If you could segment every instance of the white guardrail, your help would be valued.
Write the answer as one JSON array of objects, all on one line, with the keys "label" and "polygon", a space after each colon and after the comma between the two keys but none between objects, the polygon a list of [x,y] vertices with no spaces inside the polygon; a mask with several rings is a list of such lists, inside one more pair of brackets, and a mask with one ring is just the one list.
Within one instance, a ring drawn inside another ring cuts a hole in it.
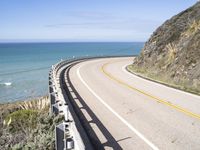
[{"label": "white guardrail", "polygon": [[[81,125],[80,122],[75,122],[75,117],[70,111],[70,103],[64,90],[63,91],[61,76],[64,71],[68,66],[74,62],[75,62],[81,59],[75,59],[71,60],[68,60],[62,61],[52,66],[52,67],[49,73],[49,97],[51,106],[50,111],[51,109],[51,113],[53,113],[56,115],[60,115],[64,116],[64,118],[63,122],[55,127],[55,144],[56,150],[69,150],[71,149],[78,150],[93,149],[91,145],[92,144],[84,144],[86,143],[90,143],[89,139],[87,138],[85,133],[84,137],[79,134],[83,134],[79,132],[84,132],[82,128],[82,131],[79,129]],[[89,140],[87,141],[85,143],[85,140]],[[80,123],[79,124],[79,125],[76,124]]]}]

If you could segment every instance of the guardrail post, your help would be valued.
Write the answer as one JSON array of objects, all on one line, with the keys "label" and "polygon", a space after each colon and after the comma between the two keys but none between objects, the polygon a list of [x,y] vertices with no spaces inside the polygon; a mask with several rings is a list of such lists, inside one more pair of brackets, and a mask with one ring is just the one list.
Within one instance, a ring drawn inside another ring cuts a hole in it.
[{"label": "guardrail post", "polygon": [[67,121],[69,120],[69,109],[67,103],[65,103],[63,107],[64,118],[66,122]]},{"label": "guardrail post", "polygon": [[52,104],[52,113],[56,115],[60,114],[59,113],[59,108],[57,103],[56,102],[53,106]]},{"label": "guardrail post", "polygon": [[49,83],[49,92],[52,93],[53,91],[53,85],[50,85]]},{"label": "guardrail post", "polygon": [[64,149],[66,150],[70,150],[74,148],[74,142],[73,138],[71,134],[71,125],[72,121],[68,120],[63,122],[65,131],[64,138]]},{"label": "guardrail post", "polygon": [[72,136],[70,132],[70,128],[71,124],[72,121],[66,121],[56,126],[55,135],[56,133],[56,142],[55,140],[56,146],[56,150],[69,150],[74,149],[74,141]]},{"label": "guardrail post", "polygon": [[72,138],[68,138],[67,140],[66,138],[64,144],[65,142],[65,146],[66,150],[70,150],[74,148],[74,140]]},{"label": "guardrail post", "polygon": [[56,100],[55,95],[55,93],[49,93],[49,95],[51,106],[54,104],[55,104],[55,98]]},{"label": "guardrail post", "polygon": [[55,130],[56,134],[55,132],[56,137],[55,142],[56,146],[56,150],[64,150],[64,126],[62,122],[61,124],[57,125]]}]

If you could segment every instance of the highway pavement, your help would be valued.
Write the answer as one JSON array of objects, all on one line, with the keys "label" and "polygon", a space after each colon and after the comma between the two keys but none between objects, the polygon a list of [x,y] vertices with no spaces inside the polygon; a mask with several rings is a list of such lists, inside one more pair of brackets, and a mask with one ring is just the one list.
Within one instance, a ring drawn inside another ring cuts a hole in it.
[{"label": "highway pavement", "polygon": [[104,58],[85,61],[77,64],[70,69],[69,74],[71,93],[74,98],[74,105],[79,111],[82,123],[87,131],[94,146],[98,149],[109,149],[144,150],[152,149],[156,150],[160,149],[167,150],[175,149],[186,150],[200,150],[200,96],[198,96],[177,90],[136,76],[126,71],[125,67],[133,62],[133,57],[126,57],[122,58],[118,58]]}]

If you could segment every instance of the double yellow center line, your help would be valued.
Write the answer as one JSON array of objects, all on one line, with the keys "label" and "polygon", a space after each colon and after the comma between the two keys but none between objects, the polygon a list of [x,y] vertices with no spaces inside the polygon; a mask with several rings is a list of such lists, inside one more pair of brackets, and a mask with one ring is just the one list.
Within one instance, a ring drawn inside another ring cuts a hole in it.
[{"label": "double yellow center line", "polygon": [[152,99],[153,100],[163,104],[176,110],[185,114],[189,116],[200,120],[200,115],[192,112],[177,105],[172,104],[169,102],[165,100],[159,98],[148,93],[146,93],[146,92],[136,88],[128,84],[117,78],[113,76],[105,70],[106,66],[107,66],[112,63],[105,63],[101,68],[102,72],[111,79],[128,88],[132,90],[140,93]]}]

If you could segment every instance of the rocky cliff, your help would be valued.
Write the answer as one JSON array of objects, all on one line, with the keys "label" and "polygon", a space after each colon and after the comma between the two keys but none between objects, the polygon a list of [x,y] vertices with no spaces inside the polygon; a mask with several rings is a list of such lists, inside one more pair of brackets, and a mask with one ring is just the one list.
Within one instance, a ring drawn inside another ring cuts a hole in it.
[{"label": "rocky cliff", "polygon": [[132,67],[134,70],[144,74],[145,75],[161,81],[167,83],[177,86],[185,90],[197,93],[200,93],[200,2],[197,2],[195,5],[182,12],[168,20],[156,30],[150,38],[146,43],[140,55],[135,59]]}]

